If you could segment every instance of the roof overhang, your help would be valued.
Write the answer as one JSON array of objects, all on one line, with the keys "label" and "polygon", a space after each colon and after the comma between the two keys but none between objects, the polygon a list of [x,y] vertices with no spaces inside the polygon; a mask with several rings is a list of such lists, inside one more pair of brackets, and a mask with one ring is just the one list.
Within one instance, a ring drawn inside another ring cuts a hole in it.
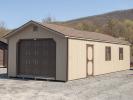
[{"label": "roof overhang", "polygon": [[76,39],[85,40],[97,42],[110,43],[114,44],[127,45],[131,45],[129,42],[125,43],[114,42],[110,41],[112,42],[108,41],[95,39],[88,38],[78,37],[64,35],[63,33],[56,31],[55,30],[45,26],[46,25],[41,25],[43,24],[30,20],[32,21],[30,21],[16,29],[13,30],[4,36],[2,37],[8,39],[9,38],[15,34],[17,34],[17,33],[30,25],[36,25],[40,27],[48,30],[54,32],[58,35],[62,36],[66,38]]},{"label": "roof overhang", "polygon": [[61,33],[47,27],[41,24],[31,20],[32,21],[30,21],[16,29],[13,30],[7,34],[2,37],[8,39],[9,38],[13,35],[22,30],[30,25],[33,25],[31,24],[39,26],[45,29],[48,29],[50,31],[56,32],[57,34],[65,37],[65,35]]},{"label": "roof overhang", "polygon": [[64,36],[70,39],[85,40],[88,41],[100,42],[105,43],[117,44],[122,45],[129,45],[130,47],[131,43],[127,42],[127,43],[113,42],[102,40],[94,39],[86,38],[78,37],[68,36]]}]

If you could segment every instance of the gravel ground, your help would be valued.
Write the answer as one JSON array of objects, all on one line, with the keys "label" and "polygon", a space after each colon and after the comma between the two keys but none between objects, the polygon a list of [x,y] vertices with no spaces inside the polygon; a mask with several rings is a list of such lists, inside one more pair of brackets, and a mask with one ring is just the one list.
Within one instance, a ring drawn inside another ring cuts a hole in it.
[{"label": "gravel ground", "polygon": [[7,69],[2,68],[1,70],[0,68],[0,100],[133,100],[133,70],[128,70],[114,73],[103,75],[93,77],[89,77],[89,78],[71,81],[67,82],[68,83],[60,82],[40,81],[31,80],[13,79],[8,79],[5,74],[6,70]]}]

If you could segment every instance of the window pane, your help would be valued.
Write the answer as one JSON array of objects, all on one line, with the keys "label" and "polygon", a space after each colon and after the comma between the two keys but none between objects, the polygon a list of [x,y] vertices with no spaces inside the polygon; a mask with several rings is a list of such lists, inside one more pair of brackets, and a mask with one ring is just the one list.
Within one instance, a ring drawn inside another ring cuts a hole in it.
[{"label": "window pane", "polygon": [[106,61],[110,61],[111,59],[111,47],[106,47],[105,50],[105,59]]},{"label": "window pane", "polygon": [[119,48],[119,60],[123,60],[123,48]]}]

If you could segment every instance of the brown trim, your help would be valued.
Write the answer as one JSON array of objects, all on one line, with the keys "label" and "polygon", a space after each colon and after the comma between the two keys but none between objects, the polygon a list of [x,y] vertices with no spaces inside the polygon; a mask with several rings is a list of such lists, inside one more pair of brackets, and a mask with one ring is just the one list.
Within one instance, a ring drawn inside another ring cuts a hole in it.
[{"label": "brown trim", "polygon": [[69,65],[68,67],[69,59],[68,61],[69,49],[69,41],[67,37],[67,51],[66,55],[67,53],[66,61],[67,59],[66,64],[66,83],[69,79],[68,80],[69,70],[68,72],[69,68],[68,70]]},{"label": "brown trim", "polygon": [[92,39],[86,38],[88,39],[80,37],[76,37],[66,36],[67,38],[72,39],[80,40],[89,41],[97,42],[106,43],[114,44],[123,45],[129,45],[130,46],[132,44],[128,43],[130,44],[126,43],[128,44],[124,43],[126,44],[117,42],[112,42],[101,40]]},{"label": "brown trim", "polygon": [[[29,40],[33,40],[35,39],[19,39],[19,41],[17,41],[16,46],[16,76],[20,73],[18,72],[19,70],[19,45],[20,41]],[[57,49],[56,42],[53,38],[38,38],[36,40],[41,40],[48,39],[52,39],[55,43],[56,48],[55,46],[56,49],[55,50]],[[55,64],[55,81],[56,79],[56,73],[57,69],[56,66],[56,62],[57,60],[55,56],[55,61],[56,59]],[[56,53],[56,51],[54,52]],[[54,55],[56,56],[56,54]]]},{"label": "brown trim", "polygon": [[43,28],[47,29],[54,32],[58,33],[58,35],[61,35],[65,37],[65,35],[60,32],[54,30],[45,26],[41,24],[31,20],[31,21],[28,22],[14,30],[10,32],[3,36],[3,38],[8,38],[15,34],[17,32],[31,24],[38,25]]},{"label": "brown trim", "polygon": [[[119,60],[124,60],[124,50],[123,47],[119,47]],[[121,53],[123,53],[121,54]],[[122,56],[121,56],[122,55]]]},{"label": "brown trim", "polygon": [[92,61],[91,59],[92,63],[92,77],[94,74],[94,45],[88,44],[86,44],[86,77],[91,76],[89,75],[88,74],[88,47],[92,47]]},{"label": "brown trim", "polygon": [[86,77],[88,77],[88,59],[87,61],[88,57],[88,48],[87,50],[88,46],[86,43]]},{"label": "brown trim", "polygon": [[56,42],[53,38],[49,38],[51,39],[55,42],[55,81],[57,79],[56,74],[57,68],[56,67],[57,67],[56,65],[57,63],[56,64],[57,60],[56,58],[57,56],[56,50],[57,52],[56,48],[57,50]]},{"label": "brown trim", "polygon": [[18,42],[17,40],[16,47],[16,77],[18,74],[19,66],[18,68],[19,64],[19,44],[21,40],[21,38]]},{"label": "brown trim", "polygon": [[[111,49],[111,46],[105,46],[105,61],[111,61],[112,58],[112,49]],[[109,55],[109,57],[107,55]],[[111,51],[109,52],[109,51]],[[109,54],[108,53],[109,53]]]},{"label": "brown trim", "polygon": [[8,45],[7,50],[7,76],[9,77],[8,71],[9,72],[8,70],[10,69],[8,68],[9,66],[8,67],[9,59],[9,40],[7,40]]}]

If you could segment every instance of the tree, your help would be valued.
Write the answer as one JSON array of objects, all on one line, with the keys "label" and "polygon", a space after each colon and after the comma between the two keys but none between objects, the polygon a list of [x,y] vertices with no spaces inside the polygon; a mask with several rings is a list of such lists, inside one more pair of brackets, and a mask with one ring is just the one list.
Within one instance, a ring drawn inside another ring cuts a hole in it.
[{"label": "tree", "polygon": [[7,33],[8,31],[8,29],[6,27],[4,22],[2,20],[0,23],[0,37]]},{"label": "tree", "polygon": [[133,21],[131,20],[126,19],[125,21],[124,19],[124,23],[127,27],[128,28],[133,28]]},{"label": "tree", "polygon": [[42,18],[42,23],[48,23],[55,22],[55,18],[54,18],[50,16],[47,17],[43,19]]},{"label": "tree", "polygon": [[93,32],[97,30],[97,29],[96,25],[89,23],[90,24],[84,23],[78,23],[77,27],[75,28],[82,30],[89,31]]},{"label": "tree", "polygon": [[133,21],[131,20],[127,20],[123,21],[123,23],[126,27],[127,31],[124,37],[126,37],[126,38],[129,42],[133,44]]},{"label": "tree", "polygon": [[117,20],[113,19],[109,19],[103,29],[104,29],[104,33],[106,33],[110,35],[115,36],[115,30],[116,32],[115,27],[118,22]]}]

